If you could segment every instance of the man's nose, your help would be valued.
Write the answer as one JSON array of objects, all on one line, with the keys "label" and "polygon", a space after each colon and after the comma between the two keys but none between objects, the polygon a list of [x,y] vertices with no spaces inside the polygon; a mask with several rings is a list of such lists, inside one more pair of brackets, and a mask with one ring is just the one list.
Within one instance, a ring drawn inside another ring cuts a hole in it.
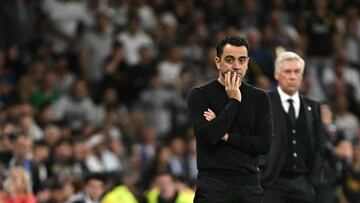
[{"label": "man's nose", "polygon": [[233,69],[237,70],[241,68],[241,65],[239,61],[235,61],[235,63],[233,65]]},{"label": "man's nose", "polygon": [[295,72],[291,72],[290,74],[290,78],[293,79],[297,78],[296,77],[296,73]]}]

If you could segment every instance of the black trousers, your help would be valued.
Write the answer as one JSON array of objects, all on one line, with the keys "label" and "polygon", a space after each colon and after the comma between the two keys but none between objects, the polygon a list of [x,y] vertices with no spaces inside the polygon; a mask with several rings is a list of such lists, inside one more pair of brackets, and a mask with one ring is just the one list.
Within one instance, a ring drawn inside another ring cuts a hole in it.
[{"label": "black trousers", "polygon": [[314,202],[315,196],[315,187],[304,174],[303,176],[299,176],[295,178],[285,178],[281,177],[276,181],[274,185],[265,188],[264,198],[262,203],[310,203]]},{"label": "black trousers", "polygon": [[244,185],[237,183],[228,182],[212,178],[206,177],[199,177],[197,180],[197,186],[195,194],[194,203],[260,203],[263,195],[263,188],[259,185]]}]

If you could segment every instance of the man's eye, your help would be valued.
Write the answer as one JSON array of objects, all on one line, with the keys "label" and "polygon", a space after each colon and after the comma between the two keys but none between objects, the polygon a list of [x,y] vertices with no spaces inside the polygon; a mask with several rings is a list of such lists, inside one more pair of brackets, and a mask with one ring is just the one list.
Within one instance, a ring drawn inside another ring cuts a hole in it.
[{"label": "man's eye", "polygon": [[248,59],[248,57],[239,57],[239,59],[238,59],[241,64],[246,62]]},{"label": "man's eye", "polygon": [[233,59],[232,58],[228,58],[224,60],[228,63],[232,63],[233,61]]}]

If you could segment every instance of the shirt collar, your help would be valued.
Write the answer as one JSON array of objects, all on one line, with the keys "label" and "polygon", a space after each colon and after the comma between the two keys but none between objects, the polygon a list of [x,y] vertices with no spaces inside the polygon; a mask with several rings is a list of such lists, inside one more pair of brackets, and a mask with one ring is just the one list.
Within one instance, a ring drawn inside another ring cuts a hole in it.
[{"label": "shirt collar", "polygon": [[277,88],[278,94],[279,92],[280,98],[282,103],[289,102],[286,100],[291,99],[293,100],[293,104],[296,105],[296,104],[300,104],[300,99],[298,90],[295,94],[294,94],[291,96],[286,93],[278,86]]}]

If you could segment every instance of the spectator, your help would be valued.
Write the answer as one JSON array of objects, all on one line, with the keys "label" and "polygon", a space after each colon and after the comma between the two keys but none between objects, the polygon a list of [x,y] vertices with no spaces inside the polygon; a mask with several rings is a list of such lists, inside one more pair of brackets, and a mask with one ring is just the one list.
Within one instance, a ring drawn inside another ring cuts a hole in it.
[{"label": "spectator", "polygon": [[129,17],[128,25],[128,29],[123,32],[120,32],[117,37],[117,40],[124,46],[126,62],[130,65],[137,65],[140,61],[140,54],[139,52],[140,48],[146,46],[151,48],[153,47],[153,43],[152,39],[148,34],[143,31],[138,17],[134,15],[133,15]]},{"label": "spectator", "polygon": [[53,32],[51,32],[51,39],[54,43],[53,50],[56,53],[61,53],[69,49],[72,44],[77,36],[77,32],[78,26],[86,21],[86,15],[85,2],[78,0],[73,1],[65,0],[49,0],[47,1],[43,1],[42,5],[42,9],[47,16],[48,19],[50,20]]},{"label": "spectator", "polygon": [[90,149],[86,142],[86,139],[84,138],[77,138],[72,144],[72,148],[73,156],[72,161],[73,159],[73,171],[75,176],[81,179],[84,179],[90,172],[90,171],[86,164],[86,160],[90,154]]},{"label": "spectator", "polygon": [[167,52],[168,54],[167,58],[164,60],[159,62],[157,69],[160,77],[164,84],[164,85],[168,86],[172,88],[179,82],[180,78],[180,74],[183,68],[184,64],[182,63],[181,54],[181,50],[179,46],[177,45],[171,45]]},{"label": "spectator", "polygon": [[310,16],[307,21],[305,33],[304,34],[306,38],[306,54],[309,58],[308,59],[308,69],[310,73],[309,76],[313,78],[313,85],[318,86],[315,92],[311,93],[313,98],[319,100],[323,100],[324,96],[322,92],[324,89],[322,81],[316,78],[323,78],[323,71],[333,66],[333,62],[332,58],[336,52],[337,48],[336,41],[336,30],[334,14],[331,11],[327,10],[328,0],[317,0],[313,2],[313,9]]},{"label": "spectator", "polygon": [[172,174],[164,173],[162,174],[158,174],[155,179],[154,182],[153,188],[148,192],[147,197],[147,203],[152,203],[169,202],[173,203],[177,202],[188,203],[194,202],[193,201],[195,195],[194,191],[189,188],[179,188],[175,182],[175,181],[171,175]]},{"label": "spectator", "polygon": [[34,33],[35,24],[38,16],[36,13],[36,3],[33,1],[20,0],[11,1],[6,3],[2,9],[4,21],[4,25],[3,29],[6,30],[4,38],[2,38],[6,43],[11,44],[17,44],[21,48],[27,48],[33,37]]},{"label": "spectator", "polygon": [[343,180],[342,190],[344,201],[351,203],[355,203],[359,202],[360,196],[360,188],[355,186],[360,185],[360,180],[359,176],[360,170],[360,164],[359,160],[360,154],[360,148],[358,143],[354,147],[353,159],[352,162],[347,169]]},{"label": "spectator", "polygon": [[343,92],[351,102],[352,103],[360,104],[360,73],[355,69],[351,67],[343,53],[343,57],[340,58],[336,60],[334,69],[332,70],[328,69],[324,71],[324,76],[323,81],[327,88],[326,88],[325,92],[328,93],[328,97],[335,97],[337,96],[333,94],[341,93],[339,92],[333,92],[335,88],[331,87],[334,86],[341,81],[345,86],[344,88],[345,92]]},{"label": "spectator", "polygon": [[154,161],[156,150],[158,146],[158,142],[155,131],[152,127],[142,127],[139,137],[139,143],[134,145],[135,146],[139,152],[141,157],[142,168],[145,169],[149,168],[153,161]]},{"label": "spectator", "polygon": [[0,145],[0,168],[6,168],[8,163],[10,160],[12,156],[12,151],[14,144],[15,139],[16,141],[17,136],[17,132],[16,127],[14,123],[9,121],[5,121],[1,126],[0,136],[1,140]]},{"label": "spectator", "polygon": [[[174,103],[176,98],[174,93],[170,89],[166,88],[162,77],[159,75],[153,75],[150,80],[150,86],[143,91],[140,95],[140,101],[139,103],[145,113],[146,123],[154,128],[157,135],[159,139],[166,139],[172,128],[171,123],[171,109]],[[152,98],[158,98],[155,100]]]},{"label": "spectator", "polygon": [[196,180],[198,173],[196,159],[196,141],[195,137],[191,135],[189,139],[188,137],[187,144],[186,162],[186,166],[187,170],[186,173],[186,179],[184,180],[187,180],[190,186],[195,186]]},{"label": "spectator", "polygon": [[70,141],[64,139],[60,139],[55,145],[51,154],[50,160],[49,160],[51,165],[50,168],[50,175],[53,180],[65,180],[73,177],[78,174],[74,174],[74,166],[72,160],[73,156],[72,147]]},{"label": "spectator", "polygon": [[171,169],[170,168],[170,161],[172,153],[169,147],[167,146],[163,146],[158,149],[153,160],[151,165],[145,170],[144,171],[142,179],[142,184],[145,190],[146,189],[150,186],[151,181],[154,179],[157,174],[164,173],[170,173]]},{"label": "spectator", "polygon": [[19,120],[19,131],[23,134],[30,137],[35,141],[41,140],[44,137],[42,129],[39,127],[34,119],[31,115],[23,115]]},{"label": "spectator", "polygon": [[17,90],[15,86],[16,81],[16,77],[12,69],[6,65],[5,57],[5,53],[0,49],[0,107],[4,107],[13,103],[18,102],[18,97]]},{"label": "spectator", "polygon": [[151,30],[155,27],[157,23],[157,18],[156,20],[155,14],[153,9],[146,0],[139,0],[134,4],[136,4],[136,8],[138,16],[141,22],[142,27],[146,30]]},{"label": "spectator", "polygon": [[[47,68],[45,61],[41,58],[35,58],[29,65],[30,67],[24,75],[20,78],[19,83],[19,95],[21,100],[23,101],[27,101],[30,97],[31,94],[39,88],[39,86],[38,82],[43,80],[40,78],[42,78]],[[0,62],[1,64],[1,60],[0,58]]]},{"label": "spectator", "polygon": [[76,77],[74,73],[69,70],[69,62],[68,57],[64,54],[60,54],[57,58],[55,62],[55,71],[57,78],[55,87],[56,87],[57,92],[61,95],[65,95],[69,93],[72,86],[76,79]]},{"label": "spectator", "polygon": [[315,202],[322,203],[336,203],[337,201],[336,191],[341,182],[341,179],[343,174],[343,170],[347,165],[352,156],[352,150],[351,143],[347,140],[343,139],[345,138],[342,134],[336,127],[333,122],[333,114],[328,104],[322,104],[321,108],[321,112],[322,122],[325,128],[326,135],[325,140],[325,148],[323,166],[320,172],[320,178],[318,186],[316,188],[316,193]]},{"label": "spectator", "polygon": [[77,193],[70,196],[66,203],[100,203],[101,201],[100,202],[101,197],[105,190],[105,182],[101,174],[97,174],[96,173],[92,174],[89,174],[85,179],[85,184],[84,189]]},{"label": "spectator", "polygon": [[54,111],[54,116],[56,121],[61,121],[65,120],[70,123],[70,126],[73,131],[79,131],[82,126],[85,122],[94,121],[95,117],[94,118],[95,110],[95,105],[89,96],[88,87],[86,81],[82,80],[78,80],[72,85],[71,91],[69,95],[64,95],[53,105]]},{"label": "spectator", "polygon": [[172,155],[169,161],[169,162],[171,173],[172,174],[176,177],[181,178],[186,178],[186,165],[187,167],[186,158],[186,148],[184,140],[178,137],[174,137],[176,138],[171,139],[169,144]]},{"label": "spectator", "polygon": [[123,177],[121,183],[115,185],[115,187],[113,187],[111,191],[107,192],[104,196],[101,202],[104,203],[124,203],[122,202],[131,203],[138,203],[138,201],[133,191],[131,191],[131,185],[128,183],[133,184],[128,181],[132,177]]},{"label": "spectator", "polygon": [[90,172],[97,172],[101,173],[110,172],[121,171],[121,166],[122,168],[120,161],[118,157],[106,147],[106,138],[104,134],[95,134],[89,139],[87,144],[91,147],[91,151],[92,153],[87,157],[86,161],[86,165],[88,168]]},{"label": "spectator", "polygon": [[110,26],[108,16],[103,12],[99,12],[96,16],[96,24],[93,29],[86,30],[82,37],[80,44],[80,55],[80,64],[82,68],[82,75],[92,84],[93,84],[92,88],[98,88],[100,83],[103,79],[103,68],[106,57],[110,55],[112,47],[113,41],[113,30]]},{"label": "spectator", "polygon": [[9,176],[5,182],[4,185],[5,193],[3,197],[1,198],[3,203],[36,203],[36,199],[32,191],[31,182],[30,178],[27,173],[25,168],[21,167],[15,167],[9,172]]},{"label": "spectator", "polygon": [[357,117],[352,113],[348,110],[348,102],[345,96],[339,95],[335,100],[335,109],[336,107],[335,116],[335,120],[334,122],[338,129],[343,131],[345,134],[346,139],[353,143],[356,141],[357,137],[358,130],[360,126],[359,125],[359,121]]},{"label": "spectator", "polygon": [[252,60],[256,61],[256,63],[258,67],[265,76],[270,79],[273,84],[275,83],[275,79],[273,75],[274,67],[273,68],[274,59],[271,50],[270,50],[262,44],[262,34],[258,29],[254,28],[249,28],[247,32],[247,37],[251,46],[249,50],[249,56]]},{"label": "spectator", "polygon": [[103,88],[105,89],[110,88],[114,88],[116,89],[119,96],[123,101],[128,103],[130,99],[130,93],[127,88],[128,88],[130,79],[129,67],[125,61],[124,54],[125,51],[123,45],[120,43],[116,42],[113,44],[113,48],[110,56],[105,60]]},{"label": "spectator", "polygon": [[126,127],[124,126],[129,125],[129,110],[128,108],[119,97],[117,92],[115,88],[109,87],[104,90],[103,93],[102,97],[97,109],[96,115],[96,124],[99,125],[104,125],[104,124],[109,128],[106,130],[110,130],[113,132],[117,134],[116,137],[121,137],[122,132],[121,131],[121,127]]},{"label": "spectator", "polygon": [[152,76],[157,73],[156,67],[157,61],[154,57],[149,47],[143,47],[139,49],[140,55],[140,61],[137,65],[130,67],[127,73],[129,74],[127,77],[126,90],[123,91],[125,92],[121,92],[122,95],[127,94],[125,95],[127,103],[130,103],[137,100],[141,91],[142,91],[149,86],[150,82],[149,81]]},{"label": "spectator", "polygon": [[49,160],[50,154],[50,150],[48,145],[43,141],[38,141],[34,143],[33,152],[33,160],[37,168],[39,176],[39,180],[42,184],[41,190],[43,190],[45,185],[51,182],[50,177]]},{"label": "spectator", "polygon": [[19,166],[23,167],[29,175],[30,183],[33,192],[36,194],[41,187],[41,183],[39,179],[39,176],[37,166],[31,159],[32,153],[32,148],[33,142],[29,136],[26,136],[20,133],[14,141],[14,143],[12,153],[12,157],[8,164],[7,168],[10,169]]},{"label": "spectator", "polygon": [[357,66],[359,71],[360,61],[360,60],[358,56],[360,55],[360,30],[359,9],[354,5],[349,5],[346,10],[346,16],[347,20],[343,21],[344,25],[344,32],[342,36],[343,46],[348,57],[349,61],[353,66]]},{"label": "spectator", "polygon": [[47,70],[41,78],[41,85],[36,90],[32,92],[28,100],[33,106],[33,107],[37,109],[45,104],[50,104],[54,103],[60,98],[60,94],[59,93],[56,89],[57,80],[57,76],[55,72],[51,70]]}]

